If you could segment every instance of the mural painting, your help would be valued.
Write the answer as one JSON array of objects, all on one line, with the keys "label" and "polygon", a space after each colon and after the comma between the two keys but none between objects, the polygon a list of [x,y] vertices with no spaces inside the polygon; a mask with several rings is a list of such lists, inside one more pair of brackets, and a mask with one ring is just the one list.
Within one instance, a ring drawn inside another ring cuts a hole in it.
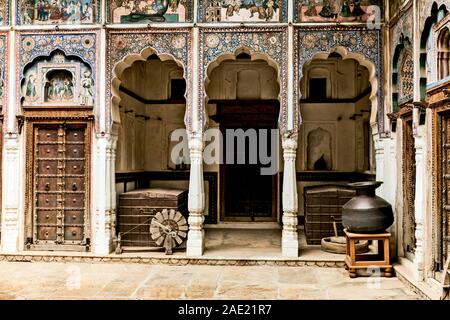
[{"label": "mural painting", "polygon": [[164,22],[188,22],[192,21],[192,0],[114,0],[107,3],[109,14],[109,21],[113,23],[141,23]]},{"label": "mural painting", "polygon": [[95,23],[97,20],[97,12],[99,12],[99,0],[24,0],[21,1],[18,15],[19,23],[24,24],[68,24],[72,23],[79,24],[84,24]]},{"label": "mural painting", "polygon": [[280,0],[210,0],[199,3],[201,20],[205,22],[276,22],[283,22],[287,15],[287,5],[286,1]]},{"label": "mural painting", "polygon": [[381,18],[382,0],[296,0],[297,8],[295,20],[301,22],[365,22],[372,18],[373,20],[373,15],[378,13],[372,6],[378,6],[380,15]]}]

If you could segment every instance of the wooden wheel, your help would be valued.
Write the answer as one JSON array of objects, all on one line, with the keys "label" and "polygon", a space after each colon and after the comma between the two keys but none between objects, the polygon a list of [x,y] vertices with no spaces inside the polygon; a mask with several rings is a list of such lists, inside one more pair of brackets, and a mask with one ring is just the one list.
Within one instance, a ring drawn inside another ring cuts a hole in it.
[{"label": "wooden wheel", "polygon": [[[160,212],[156,213],[155,217],[151,220],[150,229],[151,238],[155,241],[158,246],[162,246],[166,247],[166,252],[169,246],[170,248],[169,252],[171,252],[171,248],[177,247],[182,244],[187,237],[188,224],[184,216],[179,212],[172,209],[164,209]],[[170,237],[170,240],[165,238]]]}]

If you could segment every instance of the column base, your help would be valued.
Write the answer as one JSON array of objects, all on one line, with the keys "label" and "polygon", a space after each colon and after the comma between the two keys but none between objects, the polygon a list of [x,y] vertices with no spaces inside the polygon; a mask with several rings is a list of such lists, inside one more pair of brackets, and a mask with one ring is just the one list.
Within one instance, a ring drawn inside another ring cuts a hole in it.
[{"label": "column base", "polygon": [[108,242],[109,241],[102,241],[101,243],[95,244],[92,247],[92,252],[97,255],[109,255],[113,250],[113,246],[112,241]]},{"label": "column base", "polygon": [[203,231],[199,234],[188,234],[188,238],[186,247],[187,247],[186,251],[186,255],[189,257],[197,257],[202,256],[205,250],[205,238],[204,231]]},{"label": "column base", "polygon": [[282,254],[284,257],[288,257],[297,258],[299,255],[299,246],[298,237],[286,236],[283,235],[282,240]]}]

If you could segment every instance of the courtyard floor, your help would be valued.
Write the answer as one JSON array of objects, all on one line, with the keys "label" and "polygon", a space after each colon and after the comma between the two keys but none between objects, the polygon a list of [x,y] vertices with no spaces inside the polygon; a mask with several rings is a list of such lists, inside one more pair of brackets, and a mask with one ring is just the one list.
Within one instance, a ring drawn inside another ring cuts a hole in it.
[{"label": "courtyard floor", "polygon": [[351,280],[343,268],[260,266],[216,266],[194,265],[180,266],[113,263],[80,263],[0,262],[0,299],[171,299],[371,299],[418,299],[420,298],[396,278],[372,278],[362,277]]}]

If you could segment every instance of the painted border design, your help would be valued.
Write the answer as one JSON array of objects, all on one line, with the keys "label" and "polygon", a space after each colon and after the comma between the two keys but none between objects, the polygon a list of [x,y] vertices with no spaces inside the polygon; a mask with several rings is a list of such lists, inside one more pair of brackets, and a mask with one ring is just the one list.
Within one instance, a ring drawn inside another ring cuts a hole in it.
[{"label": "painted border design", "polygon": [[287,115],[287,28],[283,27],[261,27],[255,27],[205,28],[200,30],[199,48],[200,54],[200,60],[199,95],[199,116],[200,122],[204,127],[206,124],[206,116],[205,101],[206,97],[205,82],[207,78],[207,72],[211,63],[217,60],[220,56],[227,55],[234,56],[238,50],[243,49],[247,51],[251,55],[257,54],[267,57],[275,62],[278,68],[278,78],[280,85],[280,92],[279,96],[280,104],[280,114],[279,123],[282,133],[286,127]]},{"label": "painted border design", "polygon": [[294,92],[294,102],[297,106],[294,110],[298,110],[298,104],[301,93],[299,91],[299,82],[302,76],[303,65],[314,57],[317,53],[329,53],[334,49],[338,47],[344,47],[348,52],[361,54],[367,59],[374,63],[376,70],[376,77],[378,81],[378,86],[377,95],[378,99],[377,114],[378,128],[380,134],[384,133],[384,117],[385,113],[383,101],[383,89],[384,77],[382,56],[383,58],[383,38],[380,30],[369,30],[365,28],[325,27],[321,28],[313,27],[297,27],[295,31],[294,59],[295,63],[294,83],[295,87]]},{"label": "painted border design", "polygon": [[[81,25],[92,25],[100,22],[101,21],[102,9],[102,1],[104,0],[97,0],[96,6],[95,7],[94,18],[94,22],[92,23],[81,23]],[[17,0],[16,3],[16,24],[19,25],[25,25],[29,26],[30,24],[24,24],[22,22],[21,6],[23,0]],[[48,23],[44,24],[31,24],[32,25],[58,25],[56,24],[51,23]],[[67,25],[67,23],[60,23],[60,25]],[[111,0],[106,0],[107,2]],[[7,0],[8,2],[11,0]]]},{"label": "painted border design", "polygon": [[67,55],[76,56],[86,63],[91,67],[96,88],[94,100],[96,102],[95,107],[98,111],[99,99],[95,98],[99,96],[99,65],[97,62],[99,59],[99,46],[100,30],[86,30],[85,32],[61,31],[53,32],[46,31],[36,32],[21,32],[16,34],[16,62],[17,60],[16,71],[17,76],[16,85],[16,97],[17,105],[20,105],[21,93],[21,83],[24,78],[24,69],[37,58],[50,56],[52,52],[58,49],[62,51]]},{"label": "painted border design", "polygon": [[[190,3],[190,5],[188,9],[188,13],[187,15],[188,17],[185,22],[176,22],[179,23],[192,23],[194,19],[194,15],[193,14],[195,9],[194,8],[195,3],[194,2],[193,0],[188,0],[186,1]],[[117,23],[112,22],[113,20],[111,12],[111,4],[112,0],[107,0],[106,3],[106,20],[108,24],[119,24]],[[128,23],[131,25],[134,23]],[[159,23],[157,22],[152,22],[155,23]],[[165,22],[163,23],[167,23],[169,22]],[[174,22],[170,22],[168,23],[172,23]]]},{"label": "painted border design", "polygon": [[[198,0],[197,4],[198,8],[197,7],[198,16],[197,18],[198,22],[205,22],[204,19],[206,7],[203,2],[205,2],[208,0]],[[290,0],[280,0],[281,2],[281,21],[278,22],[280,23],[284,23],[288,21],[288,1]],[[262,24],[266,23],[265,21],[257,22],[254,22],[254,21],[250,23],[260,23]],[[222,21],[222,23],[240,23],[238,22],[232,22]]]},{"label": "painted border design", "polygon": [[116,79],[115,69],[118,64],[124,61],[131,56],[143,57],[141,55],[145,49],[151,49],[158,55],[168,54],[176,61],[182,64],[184,72],[184,76],[187,85],[186,90],[186,106],[185,123],[188,130],[191,128],[192,90],[192,75],[191,71],[192,67],[192,38],[191,29],[187,28],[178,28],[176,29],[160,29],[148,31],[140,29],[110,30],[107,34],[107,79],[106,90],[107,122],[111,126],[113,121],[112,116],[112,110],[113,106],[112,101],[113,96],[112,87],[113,80]]},{"label": "painted border design", "polygon": [[3,12],[3,21],[4,22],[0,23],[0,26],[8,26],[10,23],[10,0],[0,0],[0,11]]}]

